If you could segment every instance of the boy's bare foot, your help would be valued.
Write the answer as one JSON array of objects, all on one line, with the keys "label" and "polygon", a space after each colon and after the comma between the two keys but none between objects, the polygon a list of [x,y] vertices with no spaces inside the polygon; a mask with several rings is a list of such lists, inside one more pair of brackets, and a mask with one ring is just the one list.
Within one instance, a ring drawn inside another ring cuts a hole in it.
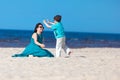
[{"label": "boy's bare foot", "polygon": [[71,51],[67,54],[70,56],[72,52]]}]

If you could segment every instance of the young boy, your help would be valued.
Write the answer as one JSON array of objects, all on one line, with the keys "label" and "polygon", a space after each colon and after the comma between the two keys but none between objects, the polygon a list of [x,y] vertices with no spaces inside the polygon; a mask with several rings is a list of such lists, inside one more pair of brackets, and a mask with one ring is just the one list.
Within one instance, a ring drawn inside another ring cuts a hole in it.
[{"label": "young boy", "polygon": [[61,22],[61,18],[63,18],[59,15],[56,15],[54,18],[54,22],[52,22],[44,20],[43,22],[47,27],[52,29],[54,32],[54,33],[56,40],[56,57],[60,57],[61,55],[61,51],[63,47],[64,50],[66,54],[67,52],[67,55],[70,55],[71,52],[70,49],[66,46],[65,41],[65,35],[63,26]]}]

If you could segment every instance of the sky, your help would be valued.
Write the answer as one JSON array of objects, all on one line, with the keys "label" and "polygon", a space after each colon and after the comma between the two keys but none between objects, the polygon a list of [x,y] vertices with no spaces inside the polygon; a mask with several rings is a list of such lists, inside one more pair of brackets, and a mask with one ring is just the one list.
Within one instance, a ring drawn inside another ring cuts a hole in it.
[{"label": "sky", "polygon": [[[43,23],[43,20],[46,19],[53,21],[53,17],[58,14],[61,15],[62,15],[62,22],[66,31],[79,32],[86,32],[105,33],[120,33],[120,0],[0,0],[0,29],[9,29],[28,30],[33,30],[36,24],[36,23],[40,22]],[[45,27],[45,30],[47,31],[51,30]]]}]

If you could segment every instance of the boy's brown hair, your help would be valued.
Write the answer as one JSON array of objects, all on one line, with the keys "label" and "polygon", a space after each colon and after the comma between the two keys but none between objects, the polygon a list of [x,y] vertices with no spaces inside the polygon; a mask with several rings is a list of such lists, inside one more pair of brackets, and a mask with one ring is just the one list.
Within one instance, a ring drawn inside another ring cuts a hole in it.
[{"label": "boy's brown hair", "polygon": [[54,20],[58,21],[56,22],[61,22],[61,20],[62,16],[60,15],[56,15],[55,17],[54,15]]}]

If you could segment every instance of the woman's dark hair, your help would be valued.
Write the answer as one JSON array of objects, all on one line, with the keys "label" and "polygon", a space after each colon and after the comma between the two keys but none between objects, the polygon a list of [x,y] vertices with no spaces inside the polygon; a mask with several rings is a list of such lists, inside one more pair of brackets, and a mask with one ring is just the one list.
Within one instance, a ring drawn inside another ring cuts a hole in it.
[{"label": "woman's dark hair", "polygon": [[44,30],[43,24],[41,23],[37,23],[35,27],[34,32],[37,32],[37,27],[38,29],[39,25],[43,25],[42,26]]},{"label": "woman's dark hair", "polygon": [[56,22],[61,22],[61,20],[62,16],[60,15],[56,15],[55,17],[54,15],[54,20],[58,21]]}]

